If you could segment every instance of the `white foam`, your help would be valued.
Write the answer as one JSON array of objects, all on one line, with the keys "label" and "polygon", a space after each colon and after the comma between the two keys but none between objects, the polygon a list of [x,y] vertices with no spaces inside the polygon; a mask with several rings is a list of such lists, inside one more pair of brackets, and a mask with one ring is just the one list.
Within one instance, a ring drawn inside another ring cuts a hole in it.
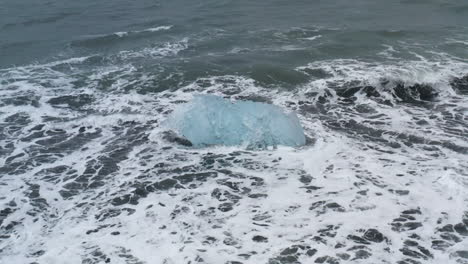
[{"label": "white foam", "polygon": [[454,94],[449,85],[449,81],[456,76],[461,76],[468,71],[468,64],[448,58],[448,61],[430,61],[423,57],[421,61],[401,61],[395,64],[378,64],[351,59],[343,59],[328,61],[319,61],[303,66],[297,68],[298,70],[311,69],[321,69],[332,76],[309,83],[312,86],[326,87],[326,82],[333,82],[342,83],[354,81],[360,81],[366,84],[373,85],[379,87],[382,79],[393,81],[401,81],[409,85],[417,83],[423,83],[432,85],[442,93]]},{"label": "white foam", "polygon": [[154,32],[166,30],[169,30],[174,26],[170,25],[168,26],[160,26],[152,28],[147,28],[147,29],[140,31],[143,32]]},{"label": "white foam", "polygon": [[188,38],[184,38],[177,42],[167,42],[162,45],[158,45],[154,47],[148,47],[141,50],[133,51],[119,51],[119,55],[123,60],[127,60],[133,58],[156,57],[161,57],[172,56],[176,55],[180,52],[188,48]]},{"label": "white foam", "polygon": [[141,30],[132,31],[114,32],[113,35],[115,35],[119,37],[123,37],[128,35],[133,34],[147,32],[154,32],[170,30],[173,26],[171,25],[167,25],[169,26],[161,26],[149,28]]},{"label": "white foam", "polygon": [[318,35],[314,36],[305,38],[303,39],[308,40],[312,41],[318,39],[322,37],[322,35]]},{"label": "white foam", "polygon": [[[208,263],[222,263],[235,260],[245,263],[266,263],[288,246],[299,244],[311,245],[322,256],[345,252],[352,244],[346,236],[359,233],[359,229],[376,228],[386,236],[390,243],[369,244],[371,255],[365,263],[397,262],[405,256],[399,251],[409,234],[394,232],[389,222],[407,208],[420,208],[422,216],[416,220],[424,225],[415,231],[421,236],[420,245],[430,249],[439,218],[445,224],[459,222],[463,211],[459,208],[467,208],[466,155],[441,148],[437,156],[416,146],[394,149],[329,128],[319,114],[297,111],[307,135],[317,139],[313,146],[298,148],[280,147],[274,150],[240,154],[239,162],[225,167],[216,164],[209,171],[227,169],[232,171],[232,175],[220,172],[217,178],[210,178],[195,188],[183,188],[151,193],[136,205],[112,206],[109,200],[132,192],[140,176],[150,183],[178,175],[174,172],[158,171],[156,164],[165,163],[168,169],[200,166],[206,156],[219,155],[246,150],[241,147],[218,147],[195,150],[175,146],[162,140],[160,136],[167,113],[176,108],[176,101],[189,100],[196,93],[210,93],[221,95],[230,89],[240,89],[238,96],[265,96],[278,105],[288,108],[288,101],[313,100],[307,93],[311,91],[323,91],[331,81],[340,83],[357,80],[378,84],[381,77],[402,80],[409,83],[424,82],[433,84],[442,91],[450,78],[466,71],[468,65],[458,62],[435,62],[425,61],[405,62],[395,65],[381,65],[355,60],[316,61],[297,70],[322,68],[331,76],[312,81],[292,93],[258,86],[254,80],[243,76],[229,75],[200,79],[176,91],[142,95],[135,92],[126,93],[124,88],[132,81],[125,78],[137,70],[131,64],[103,67],[86,77],[90,85],[77,91],[71,84],[75,79],[43,65],[0,71],[0,81],[9,80],[11,89],[2,90],[1,99],[22,95],[41,97],[39,106],[11,105],[0,107],[0,112],[12,114],[26,111],[33,120],[20,134],[43,122],[42,116],[60,117],[64,120],[46,123],[46,128],[62,129],[71,134],[77,133],[77,126],[103,130],[101,135],[72,152],[19,175],[2,175],[1,195],[3,203],[15,199],[18,210],[6,218],[5,222],[18,221],[22,223],[11,237],[0,241],[2,260],[8,263],[81,263],[97,249],[111,259],[111,263],[129,263],[123,256],[131,255],[138,259],[133,262],[184,263],[193,260],[198,256]],[[74,197],[63,199],[57,192],[73,179],[60,178],[57,183],[47,182],[35,174],[43,169],[66,164],[82,175],[90,161],[106,155],[106,147],[124,142],[122,122],[136,121],[134,127],[146,124],[149,140],[133,148],[126,159],[120,162],[118,170],[105,179],[105,185],[83,190]],[[373,128],[394,132],[381,136],[388,140],[395,140],[398,133],[421,136],[437,141],[449,140],[466,147],[466,138],[452,136],[445,131],[441,117],[431,118],[430,130],[415,125],[413,117],[428,119],[431,110],[399,106],[383,106],[364,96],[358,96],[356,104],[368,105],[384,116],[377,119],[381,124],[365,123],[371,119],[338,106],[326,114],[344,122],[354,119]],[[220,184],[219,180],[229,180],[267,197],[256,199],[243,195],[231,211],[222,212],[217,209],[221,202],[210,195],[215,188],[234,193],[233,188]],[[83,109],[93,110],[93,114],[80,113],[46,104],[51,97],[87,93],[98,98]],[[35,218],[25,216],[33,207],[24,195],[28,187],[27,183],[40,185],[40,194],[50,205]],[[434,251],[433,263],[451,262],[451,252],[464,249],[466,239],[446,251]],[[466,102],[449,92],[443,94],[441,104],[449,102],[455,106],[446,108],[456,114],[459,109],[466,109]],[[309,208],[314,202],[335,202],[342,206],[343,212],[328,210],[321,214]],[[339,226],[334,237],[327,237],[327,243],[319,243],[313,238],[328,225]],[[104,209],[128,208],[136,210],[132,215],[123,210],[119,216],[97,219]],[[299,179],[304,175],[312,177],[310,185],[321,188],[308,193]],[[107,90],[96,89],[97,82],[106,78],[118,80]],[[34,142],[15,142],[15,154],[19,154],[34,144]],[[53,89],[45,89],[33,80],[55,80]],[[251,240],[254,235],[268,236],[268,243],[257,243]],[[252,185],[249,177],[260,177],[265,185]],[[246,260],[238,256],[254,250],[256,254]],[[45,249],[44,256],[30,257],[37,249]],[[409,190],[408,195],[397,195],[389,190]],[[315,259],[303,255],[298,259],[307,264]],[[203,243],[208,235],[217,239],[211,244]],[[336,243],[347,243],[345,248],[335,249]],[[237,242],[233,246],[222,243],[227,239]],[[98,232],[85,233],[103,226]],[[357,191],[367,191],[367,195],[359,195]],[[2,157],[0,164],[6,164],[6,157]],[[110,235],[114,231],[120,231],[119,236]],[[27,154],[18,161],[29,159]]]}]

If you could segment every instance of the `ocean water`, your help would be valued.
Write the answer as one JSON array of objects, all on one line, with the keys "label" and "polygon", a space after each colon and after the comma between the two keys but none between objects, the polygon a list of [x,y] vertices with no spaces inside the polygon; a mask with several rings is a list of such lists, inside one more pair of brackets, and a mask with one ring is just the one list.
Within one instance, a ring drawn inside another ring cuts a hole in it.
[{"label": "ocean water", "polygon": [[[245,1],[241,0],[167,1],[88,1],[21,1],[5,0],[0,2],[0,264],[183,263],[231,264],[364,263],[468,263],[468,76],[468,27],[468,2],[464,0],[427,0]],[[309,141],[305,146],[253,150],[240,146],[190,147],[165,137],[167,117],[179,106],[204,93],[229,99],[269,103],[296,114]]]}]

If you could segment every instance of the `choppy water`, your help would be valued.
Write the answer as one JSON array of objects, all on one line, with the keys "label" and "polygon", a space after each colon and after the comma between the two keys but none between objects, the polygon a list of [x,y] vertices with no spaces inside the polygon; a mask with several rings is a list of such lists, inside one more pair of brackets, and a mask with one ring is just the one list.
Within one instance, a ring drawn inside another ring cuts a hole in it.
[{"label": "choppy water", "polygon": [[[468,263],[468,79],[456,79],[468,75],[468,4],[466,0],[251,1],[7,1],[0,2],[0,263],[175,263],[409,263]],[[189,148],[164,139],[164,121],[174,108],[197,94],[217,94],[231,99],[269,102],[297,114],[311,142],[303,147],[253,151],[240,147]]]}]

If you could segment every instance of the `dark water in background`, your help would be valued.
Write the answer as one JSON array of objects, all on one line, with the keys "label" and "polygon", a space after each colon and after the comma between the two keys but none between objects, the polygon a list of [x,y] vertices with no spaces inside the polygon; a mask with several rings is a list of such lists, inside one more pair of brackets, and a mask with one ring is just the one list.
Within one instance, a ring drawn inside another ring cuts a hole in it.
[{"label": "dark water in background", "polygon": [[[67,58],[95,55],[113,55],[119,51],[140,49],[188,38],[190,47],[178,56],[178,60],[170,60],[173,67],[181,66],[184,72],[195,66],[201,70],[225,73],[248,72],[256,65],[273,64],[284,67],[298,66],[316,60],[343,58],[360,58],[378,61],[383,59],[375,55],[386,45],[405,48],[398,57],[402,59],[413,59],[412,51],[427,55],[433,52],[444,52],[466,60],[466,37],[468,29],[468,7],[464,0],[438,1],[415,1],[294,1],[265,1],[259,2],[243,1],[137,1],[129,3],[125,1],[91,1],[50,1],[46,2],[4,1],[1,5],[1,68],[16,65],[21,65]],[[137,31],[162,25],[172,25],[171,31],[134,34],[121,38],[111,33]],[[164,64],[161,62],[140,60],[139,63]],[[229,53],[235,48],[246,51],[239,54]],[[306,39],[321,35],[320,39],[314,41]]]},{"label": "dark water in background", "polygon": [[[462,0],[215,1],[21,1],[5,0],[0,3],[0,263],[321,263],[468,263],[468,102],[468,77],[459,80],[468,73],[468,1]],[[163,121],[174,108],[199,93],[211,93],[237,100],[245,99],[266,101],[296,112],[312,144],[298,149],[282,148],[266,151],[247,151],[240,147],[187,148],[165,140],[162,133],[166,128]]]}]

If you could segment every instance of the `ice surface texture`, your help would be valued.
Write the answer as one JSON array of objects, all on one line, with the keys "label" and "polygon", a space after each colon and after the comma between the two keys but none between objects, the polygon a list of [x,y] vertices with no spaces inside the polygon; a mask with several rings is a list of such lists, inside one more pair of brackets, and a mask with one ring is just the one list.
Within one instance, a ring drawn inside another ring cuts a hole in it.
[{"label": "ice surface texture", "polygon": [[274,105],[263,103],[247,101],[231,101],[217,96],[209,95],[198,95],[189,103],[179,106],[171,115],[168,120],[169,127],[192,142],[195,147],[200,147],[210,145],[225,145],[229,146],[238,145],[246,145],[252,148],[263,148],[271,146],[283,145],[288,146],[299,146],[304,145],[306,141],[303,129],[297,116],[293,113],[286,113],[279,107]]}]

